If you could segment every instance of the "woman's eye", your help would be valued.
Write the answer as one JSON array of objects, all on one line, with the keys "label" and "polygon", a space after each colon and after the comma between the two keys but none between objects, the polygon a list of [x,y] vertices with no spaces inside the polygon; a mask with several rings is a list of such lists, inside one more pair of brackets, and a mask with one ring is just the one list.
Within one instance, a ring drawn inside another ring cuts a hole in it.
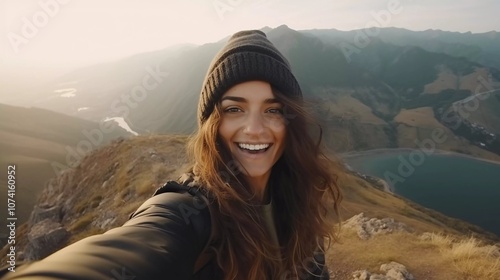
[{"label": "woman's eye", "polygon": [[276,114],[282,114],[283,112],[283,110],[279,108],[272,108],[268,110],[269,113]]},{"label": "woman's eye", "polygon": [[241,110],[239,108],[235,107],[230,107],[228,108],[227,108],[223,111],[226,112],[231,113],[240,112]]}]

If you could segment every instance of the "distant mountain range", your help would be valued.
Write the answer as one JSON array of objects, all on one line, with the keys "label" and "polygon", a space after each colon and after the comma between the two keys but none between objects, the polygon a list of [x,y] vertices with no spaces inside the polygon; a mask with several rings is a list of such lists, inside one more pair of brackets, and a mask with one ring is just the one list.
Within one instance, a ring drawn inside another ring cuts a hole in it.
[{"label": "distant mountain range", "polygon": [[[500,159],[499,127],[495,124],[500,117],[497,90],[500,86],[500,47],[500,33],[494,32],[480,34],[460,33],[432,30],[417,32],[395,28],[372,30],[338,31],[333,29],[295,31],[284,25],[273,29],[266,27],[262,29],[276,46],[289,60],[307,99],[311,101],[324,126],[327,143],[337,151],[345,151],[392,147],[416,147],[414,139],[426,139],[434,129],[444,129],[449,140],[439,145],[440,149],[451,150],[496,160]],[[228,38],[224,38],[220,41],[199,46],[185,45],[137,55],[115,62],[86,67],[63,76],[38,92],[32,105],[94,121],[115,117],[122,117],[136,133],[191,133],[196,127],[196,107],[202,82],[210,61]],[[478,108],[454,118],[455,124],[443,119],[453,115],[453,104],[488,91],[491,97]],[[473,125],[484,128],[483,132],[496,138],[490,140],[474,136]]]},{"label": "distant mountain range", "polygon": [[[21,222],[26,220],[35,201],[35,195],[41,193],[37,203],[40,208],[52,206],[62,214],[61,224],[72,234],[70,242],[123,223],[129,215],[159,184],[180,174],[186,163],[184,151],[186,137],[172,134],[189,134],[196,129],[196,108],[203,79],[211,60],[228,38],[200,46],[183,45],[133,56],[119,61],[86,67],[65,75],[45,86],[21,93],[10,101],[28,108],[0,104],[0,164],[18,164],[19,191],[16,195],[23,207],[19,215]],[[263,28],[269,38],[289,60],[302,88],[311,110],[321,121],[325,143],[336,152],[360,151],[381,148],[421,148],[422,142],[428,145],[437,133],[443,141],[430,143],[435,148],[500,161],[500,47],[500,35],[497,31],[481,34],[457,33],[431,30],[419,32],[393,28],[380,29],[378,36],[369,36],[374,30],[339,31],[335,30],[293,30],[284,25],[276,28]],[[380,190],[383,186],[380,180],[350,171],[344,185],[346,217],[365,212],[375,216],[392,216],[416,228],[419,232],[441,230],[451,233],[479,233],[490,239],[491,235],[474,226],[452,219]],[[127,123],[132,133],[111,124],[110,117]],[[64,167],[74,167],[61,175],[45,183]],[[134,132],[143,135],[125,140],[114,140],[131,136]],[[6,235],[0,230],[0,243]],[[28,240],[22,237],[22,248]]]}]

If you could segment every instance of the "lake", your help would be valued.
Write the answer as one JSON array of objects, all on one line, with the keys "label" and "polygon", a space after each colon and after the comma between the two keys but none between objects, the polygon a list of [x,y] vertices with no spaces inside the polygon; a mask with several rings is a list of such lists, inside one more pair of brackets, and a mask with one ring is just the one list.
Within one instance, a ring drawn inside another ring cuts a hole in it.
[{"label": "lake", "polygon": [[456,154],[438,153],[427,155],[417,150],[396,150],[365,152],[344,157],[344,161],[357,171],[386,180],[391,185],[393,192],[429,208],[434,209],[451,217],[462,219],[479,226],[500,236],[500,163],[494,163]]}]

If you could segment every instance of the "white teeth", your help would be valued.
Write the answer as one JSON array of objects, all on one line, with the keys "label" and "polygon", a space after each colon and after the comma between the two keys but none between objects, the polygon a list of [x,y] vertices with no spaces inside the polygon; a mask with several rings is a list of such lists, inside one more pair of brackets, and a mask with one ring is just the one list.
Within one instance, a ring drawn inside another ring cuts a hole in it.
[{"label": "white teeth", "polygon": [[252,150],[260,150],[268,148],[271,145],[269,144],[260,144],[254,145],[250,144],[238,143],[239,147],[243,149]]}]

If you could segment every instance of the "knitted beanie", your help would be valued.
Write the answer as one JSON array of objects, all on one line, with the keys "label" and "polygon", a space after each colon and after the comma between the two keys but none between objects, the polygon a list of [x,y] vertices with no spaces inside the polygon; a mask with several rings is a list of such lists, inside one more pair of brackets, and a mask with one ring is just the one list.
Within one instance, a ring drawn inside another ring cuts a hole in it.
[{"label": "knitted beanie", "polygon": [[225,92],[235,85],[243,82],[257,80],[268,82],[286,96],[298,98],[302,98],[300,86],[291,71],[291,67],[285,58],[266,37],[265,33],[259,30],[250,30],[248,31],[241,31],[233,35],[215,57],[210,65],[202,87],[198,108],[198,118],[200,126],[206,121]]}]

